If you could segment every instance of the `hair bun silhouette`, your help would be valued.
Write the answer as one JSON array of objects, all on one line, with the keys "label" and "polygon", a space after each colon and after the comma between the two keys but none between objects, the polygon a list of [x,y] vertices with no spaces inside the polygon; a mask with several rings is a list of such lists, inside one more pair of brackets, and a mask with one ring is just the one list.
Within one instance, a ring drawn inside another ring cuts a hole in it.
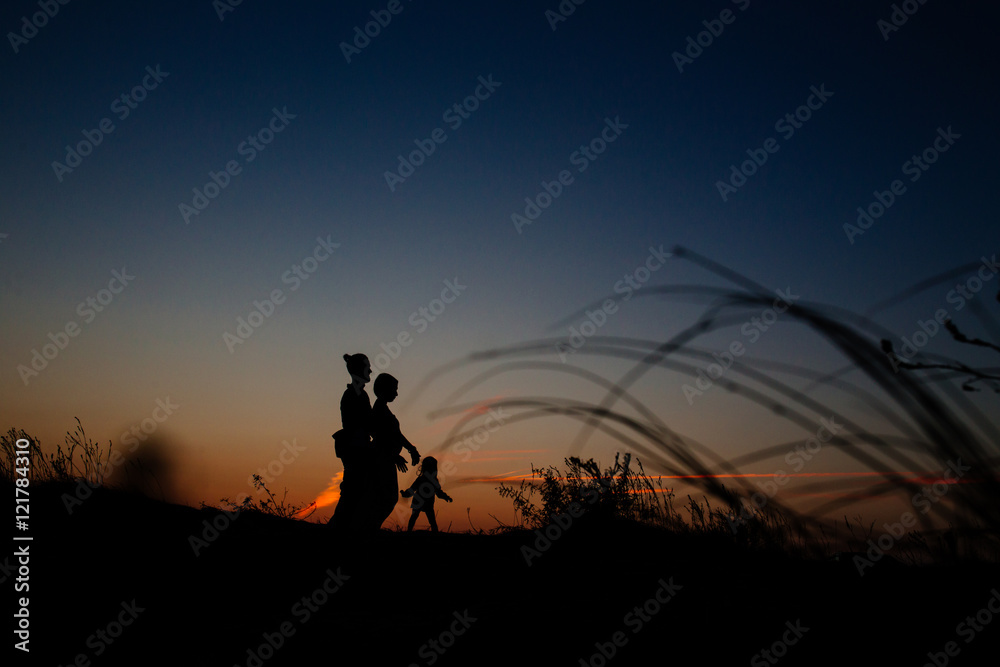
[{"label": "hair bun silhouette", "polygon": [[370,363],[367,356],[360,353],[350,355],[346,354],[342,355],[346,363],[348,372],[353,376],[356,375],[364,375],[366,367],[370,367]]}]

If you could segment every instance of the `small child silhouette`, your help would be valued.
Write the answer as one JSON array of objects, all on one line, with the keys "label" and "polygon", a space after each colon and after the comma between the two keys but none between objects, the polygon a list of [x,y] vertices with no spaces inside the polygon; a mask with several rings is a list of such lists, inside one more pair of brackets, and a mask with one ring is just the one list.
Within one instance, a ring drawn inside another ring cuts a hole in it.
[{"label": "small child silhouette", "polygon": [[411,505],[412,511],[407,530],[412,532],[420,512],[426,513],[432,532],[438,532],[434,511],[435,497],[439,497],[448,502],[453,502],[452,498],[442,490],[437,478],[437,460],[433,457],[429,456],[424,458],[418,470],[418,477],[407,489],[400,492],[403,498],[412,498]]}]

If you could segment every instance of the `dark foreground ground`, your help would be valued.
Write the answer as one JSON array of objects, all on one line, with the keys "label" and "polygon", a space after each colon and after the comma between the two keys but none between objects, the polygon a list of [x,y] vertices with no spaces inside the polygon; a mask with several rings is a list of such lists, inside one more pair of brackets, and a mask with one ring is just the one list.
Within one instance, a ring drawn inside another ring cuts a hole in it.
[{"label": "dark foreground ground", "polygon": [[[630,525],[573,525],[528,567],[520,546],[534,542],[534,534],[480,535],[383,532],[360,544],[337,541],[329,527],[243,514],[213,538],[204,521],[225,523],[217,512],[170,505],[102,490],[69,515],[59,498],[65,487],[32,488],[30,564],[31,655],[13,651],[13,664],[66,665],[412,665],[914,665],[935,664],[996,665],[1000,647],[1000,615],[989,611],[988,603],[1000,585],[1000,568],[965,564],[915,568],[883,562],[860,577],[852,564],[795,560],[745,552],[704,536],[674,535]],[[9,556],[2,574],[6,599],[15,599],[16,559]],[[205,538],[196,557],[189,537]],[[9,639],[16,620],[6,614]]]}]

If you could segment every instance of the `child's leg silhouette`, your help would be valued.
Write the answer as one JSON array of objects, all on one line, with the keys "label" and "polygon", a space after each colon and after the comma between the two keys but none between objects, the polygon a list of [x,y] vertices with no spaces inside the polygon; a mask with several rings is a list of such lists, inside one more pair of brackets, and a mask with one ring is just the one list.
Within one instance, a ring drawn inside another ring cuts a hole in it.
[{"label": "child's leg silhouette", "polygon": [[409,520],[408,525],[407,531],[412,532],[420,512],[419,510],[414,509],[411,514],[411,516]]},{"label": "child's leg silhouette", "polygon": [[427,517],[429,521],[432,532],[438,532],[438,528],[433,510],[426,510]]}]

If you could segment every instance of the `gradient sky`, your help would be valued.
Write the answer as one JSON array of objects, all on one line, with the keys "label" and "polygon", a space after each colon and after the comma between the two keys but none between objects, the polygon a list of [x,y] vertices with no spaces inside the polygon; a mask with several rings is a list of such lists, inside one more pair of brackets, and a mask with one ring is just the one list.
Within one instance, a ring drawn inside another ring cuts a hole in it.
[{"label": "gradient sky", "polygon": [[[686,246],[773,288],[789,288],[803,299],[860,311],[922,279],[996,253],[995,188],[998,175],[996,8],[979,2],[926,2],[895,31],[878,27],[894,13],[890,3],[765,3],[753,0],[694,3],[586,2],[553,28],[545,12],[559,9],[557,0],[481,4],[409,2],[348,63],[341,46],[390,2],[244,2],[221,16],[210,0],[163,3],[69,3],[26,40],[13,39],[39,5],[19,0],[0,9],[0,73],[7,95],[0,109],[0,300],[0,422],[26,430],[53,448],[79,417],[91,437],[124,448],[123,432],[156,414],[158,399],[178,405],[155,432],[174,464],[175,499],[194,504],[247,492],[246,476],[280,457],[284,440],[304,447],[273,484],[296,502],[311,501],[340,469],[329,435],[340,428],[338,401],[348,379],[341,354],[363,352],[373,357],[402,334],[411,342],[385,369],[400,379],[400,399],[392,406],[410,439],[425,453],[439,445],[447,425],[427,418],[476,368],[439,377],[414,401],[408,394],[434,369],[471,352],[569,332],[562,319],[607,296],[658,247]],[[467,527],[466,507],[480,526],[511,512],[490,484],[462,480],[528,473],[531,465],[559,464],[577,431],[569,421],[557,418],[501,427],[443,483],[457,502],[439,509],[441,526]],[[807,436],[716,388],[688,406],[679,375],[662,372],[645,379],[635,391],[673,427],[729,456]],[[650,298],[624,302],[600,333],[662,340],[690,324],[701,309]],[[543,371],[495,377],[461,401],[542,394],[598,401],[601,393]],[[835,369],[843,362],[795,324],[754,344],[755,357]],[[947,304],[945,285],[881,312],[879,322],[905,336]],[[773,136],[779,149],[724,202],[716,183]],[[851,243],[844,228],[897,178],[907,188],[875,223]],[[533,223],[518,229],[511,218],[565,169],[573,179]],[[230,349],[224,337],[278,288],[285,299],[245,342]],[[25,381],[18,369],[71,322],[80,328],[45,369]],[[669,261],[653,273],[648,285],[721,282],[688,262]],[[390,188],[385,175],[440,127],[446,137],[412,174]],[[186,221],[180,208],[233,160],[239,171],[206,207]],[[903,164],[932,145],[941,129],[959,136],[914,183]],[[723,13],[731,22],[680,72],[674,57]],[[776,123],[809,100],[813,87],[832,93],[791,136]],[[319,237],[339,246],[299,285],[287,274],[313,254]],[[445,113],[481,87],[480,76],[496,86],[456,128]],[[134,278],[99,313],[83,308],[123,269]],[[52,167],[96,129],[102,140],[70,173]],[[617,118],[621,132],[596,159],[582,161],[577,151],[600,135]],[[242,143],[273,122],[275,110],[293,116],[260,152]],[[447,280],[465,287],[432,322],[418,314],[446,290]],[[116,102],[159,68],[161,80],[130,110]],[[857,472],[857,464],[831,455],[807,472]],[[577,355],[568,360],[617,378],[625,367]],[[587,453],[608,462],[615,446],[597,439]],[[701,343],[723,347],[737,335],[733,329]],[[957,353],[942,335],[927,349]],[[780,464],[759,464],[748,472],[770,473]],[[971,335],[984,333],[954,314]]]}]

